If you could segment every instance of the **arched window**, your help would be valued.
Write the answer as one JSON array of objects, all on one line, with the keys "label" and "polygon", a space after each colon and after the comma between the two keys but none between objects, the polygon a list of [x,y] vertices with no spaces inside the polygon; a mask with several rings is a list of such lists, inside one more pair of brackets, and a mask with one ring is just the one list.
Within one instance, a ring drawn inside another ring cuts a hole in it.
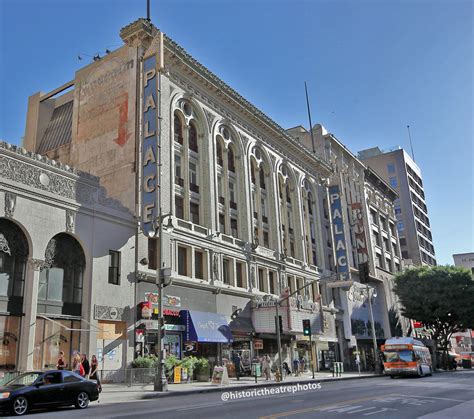
[{"label": "arched window", "polygon": [[198,144],[197,131],[195,126],[194,123],[190,123],[189,132],[189,149],[197,153],[198,153]]},{"label": "arched window", "polygon": [[[220,127],[220,134],[216,137],[217,177],[219,223],[219,231],[237,238],[240,236],[240,226],[238,208],[240,184],[241,180],[239,174],[244,170],[236,170],[235,155],[232,135],[226,127]],[[231,140],[225,148],[224,138]]]},{"label": "arched window", "polygon": [[178,115],[174,114],[174,141],[180,144],[183,144],[183,132],[182,123]]},{"label": "arched window", "polygon": [[23,297],[27,260],[29,252],[28,242],[22,230],[14,223],[6,219],[1,218],[0,221],[0,297]]},{"label": "arched window", "polygon": [[52,313],[77,316],[81,316],[82,301],[83,279],[85,267],[85,258],[84,253],[79,243],[71,236],[64,233],[60,233],[52,238],[49,242],[46,249],[45,256],[46,267],[41,270],[38,291],[38,312]]}]

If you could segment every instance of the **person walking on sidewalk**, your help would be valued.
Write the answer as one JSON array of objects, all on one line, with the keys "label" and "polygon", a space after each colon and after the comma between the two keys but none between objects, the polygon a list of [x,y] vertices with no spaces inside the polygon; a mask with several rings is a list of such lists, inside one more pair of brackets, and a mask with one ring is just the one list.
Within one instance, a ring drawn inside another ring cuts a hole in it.
[{"label": "person walking on sidewalk", "polygon": [[262,366],[263,372],[267,381],[271,379],[271,373],[270,366],[271,360],[268,354],[266,354],[263,358],[262,362]]},{"label": "person walking on sidewalk", "polygon": [[293,370],[295,374],[295,376],[298,376],[299,374],[299,362],[298,358],[295,358],[293,361]]},{"label": "person walking on sidewalk", "polygon": [[83,354],[82,357],[81,363],[84,370],[84,374],[83,376],[84,378],[88,378],[90,371],[90,365],[86,354]]},{"label": "person walking on sidewalk", "polygon": [[101,383],[100,382],[98,370],[98,365],[99,367],[98,361],[95,355],[92,355],[90,366],[90,372],[89,379],[94,380],[97,382],[99,393],[102,391]]}]

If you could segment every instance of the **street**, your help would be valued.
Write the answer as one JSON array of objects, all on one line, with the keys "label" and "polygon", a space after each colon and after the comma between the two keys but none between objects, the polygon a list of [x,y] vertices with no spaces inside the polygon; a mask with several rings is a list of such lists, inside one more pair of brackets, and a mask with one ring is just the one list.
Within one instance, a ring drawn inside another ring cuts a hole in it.
[{"label": "street", "polygon": [[[250,395],[251,390],[238,390],[232,397],[225,387],[222,392],[165,397],[153,399],[121,401],[104,398],[100,403],[91,403],[90,407],[84,411],[79,411],[73,408],[61,409],[54,411],[33,413],[31,417],[38,418],[85,417],[116,418],[150,417],[173,418],[205,417],[210,418],[308,418],[367,418],[423,418],[428,419],[449,418],[474,418],[474,370],[463,370],[455,372],[437,373],[432,377],[391,379],[387,377],[368,379],[359,379],[336,382],[321,382],[320,389],[285,389],[273,386],[273,394]],[[227,397],[229,401],[222,401]]]}]

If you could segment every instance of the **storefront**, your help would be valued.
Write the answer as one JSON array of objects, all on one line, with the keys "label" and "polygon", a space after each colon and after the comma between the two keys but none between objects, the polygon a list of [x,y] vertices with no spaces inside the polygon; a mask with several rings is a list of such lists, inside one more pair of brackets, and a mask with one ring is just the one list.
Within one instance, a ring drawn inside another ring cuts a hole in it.
[{"label": "storefront", "polygon": [[11,371],[17,369],[17,362],[19,343],[21,320],[21,316],[13,316],[0,316],[0,371]]},{"label": "storefront", "polygon": [[181,310],[180,313],[181,320],[185,327],[184,337],[185,355],[193,355],[199,357],[203,357],[209,360],[211,367],[222,363],[222,346],[231,344],[233,341],[232,333],[226,317],[222,314],[196,311],[186,310]]},{"label": "storefront", "polygon": [[60,351],[64,352],[64,356],[69,369],[71,367],[73,354],[80,352],[80,335],[81,323],[80,319],[76,320],[66,320],[57,318],[55,319],[44,316],[40,316],[36,318],[35,339],[35,345],[33,361],[35,370],[55,369]]}]

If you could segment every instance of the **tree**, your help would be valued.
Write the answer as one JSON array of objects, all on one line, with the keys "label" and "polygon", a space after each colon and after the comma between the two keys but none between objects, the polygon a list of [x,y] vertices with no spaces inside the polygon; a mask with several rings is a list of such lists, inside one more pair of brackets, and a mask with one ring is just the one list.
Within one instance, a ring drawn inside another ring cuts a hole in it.
[{"label": "tree", "polygon": [[423,266],[405,270],[396,276],[394,290],[403,306],[402,313],[407,317],[422,322],[425,327],[432,330],[432,337],[443,354],[443,367],[447,368],[448,358],[448,350],[450,339],[453,333],[463,331],[469,328],[474,328],[474,282],[468,269],[451,266],[441,266],[431,267]]}]

